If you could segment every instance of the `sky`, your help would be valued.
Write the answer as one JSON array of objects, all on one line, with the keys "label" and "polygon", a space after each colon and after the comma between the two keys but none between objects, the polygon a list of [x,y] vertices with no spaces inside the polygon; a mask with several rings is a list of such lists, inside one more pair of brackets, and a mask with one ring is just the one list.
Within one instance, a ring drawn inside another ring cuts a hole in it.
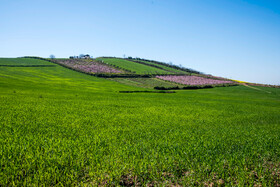
[{"label": "sky", "polygon": [[280,85],[280,0],[274,0],[78,0],[0,0],[0,57],[42,56],[47,57],[52,54],[58,58],[82,54],[89,54],[95,57],[104,56],[114,56],[118,57],[129,56],[168,62],[197,70],[209,74],[239,80],[257,83]]}]

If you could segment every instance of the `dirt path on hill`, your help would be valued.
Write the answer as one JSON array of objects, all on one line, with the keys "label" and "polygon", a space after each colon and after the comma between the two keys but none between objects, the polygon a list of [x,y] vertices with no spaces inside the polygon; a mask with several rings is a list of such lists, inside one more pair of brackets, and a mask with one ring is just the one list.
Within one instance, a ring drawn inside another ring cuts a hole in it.
[{"label": "dirt path on hill", "polygon": [[270,93],[272,92],[267,91],[254,87],[250,86],[245,83],[240,83],[243,85],[249,88],[257,90],[267,92],[265,93]]}]

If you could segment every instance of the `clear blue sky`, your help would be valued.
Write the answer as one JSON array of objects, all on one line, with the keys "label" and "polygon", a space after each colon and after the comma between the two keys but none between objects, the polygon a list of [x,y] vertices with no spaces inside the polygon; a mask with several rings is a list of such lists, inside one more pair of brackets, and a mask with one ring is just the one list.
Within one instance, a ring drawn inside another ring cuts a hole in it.
[{"label": "clear blue sky", "polygon": [[29,55],[47,57],[52,53],[57,57],[63,57],[88,53],[95,57],[102,56],[131,56],[170,62],[211,74],[239,80],[280,85],[280,0],[140,0],[81,0],[77,1],[65,0],[0,0],[0,57],[15,57]]}]

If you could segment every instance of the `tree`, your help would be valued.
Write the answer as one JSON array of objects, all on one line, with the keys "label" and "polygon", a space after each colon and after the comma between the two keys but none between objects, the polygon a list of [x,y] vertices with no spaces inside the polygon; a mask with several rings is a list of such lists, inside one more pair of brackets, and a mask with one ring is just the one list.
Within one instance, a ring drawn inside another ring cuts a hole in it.
[{"label": "tree", "polygon": [[49,57],[52,59],[55,59],[55,55],[51,54]]}]

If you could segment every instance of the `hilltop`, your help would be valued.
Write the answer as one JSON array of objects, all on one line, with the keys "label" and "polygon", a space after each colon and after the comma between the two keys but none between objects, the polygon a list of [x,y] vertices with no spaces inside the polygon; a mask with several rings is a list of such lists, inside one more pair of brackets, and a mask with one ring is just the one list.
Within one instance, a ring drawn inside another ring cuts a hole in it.
[{"label": "hilltop", "polygon": [[46,59],[38,57],[29,57],[32,58],[39,59],[51,62],[73,70],[95,76],[104,78],[124,84],[138,87],[162,90],[194,89],[209,88],[223,86],[225,87],[230,86],[234,86],[238,84],[238,82],[220,77],[216,77],[211,75],[207,75],[192,69],[156,61],[138,58],[127,58],[105,57],[81,59],[80,58],[60,59]]},{"label": "hilltop", "polygon": [[106,57],[90,58],[90,55],[84,55],[88,58],[82,58],[71,56],[68,60],[67,58],[53,59],[49,59],[38,57],[24,57],[27,58],[39,59],[51,62],[76,71],[99,77],[106,78],[113,81],[116,81],[123,84],[146,88],[151,88],[161,90],[194,89],[234,86],[239,84],[255,86],[280,88],[280,86],[252,83],[219,77],[203,73],[193,69],[175,65],[174,64],[139,58],[134,58],[130,57],[126,58]]}]

